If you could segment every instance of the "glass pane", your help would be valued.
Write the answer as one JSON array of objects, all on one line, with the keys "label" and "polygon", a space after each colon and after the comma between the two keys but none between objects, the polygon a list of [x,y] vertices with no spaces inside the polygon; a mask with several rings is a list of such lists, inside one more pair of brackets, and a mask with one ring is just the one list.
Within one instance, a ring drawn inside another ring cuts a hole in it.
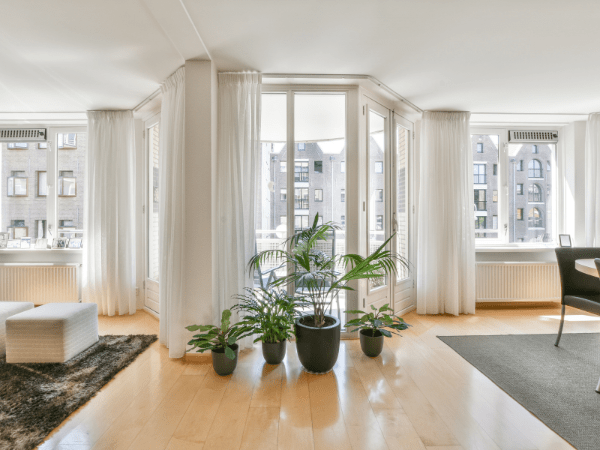
[{"label": "glass pane", "polygon": [[[322,93],[298,93],[294,95],[295,141],[295,168],[294,188],[296,192],[294,206],[295,230],[312,226],[317,212],[319,216],[319,223],[333,222],[342,229],[335,229],[326,241],[318,244],[319,249],[329,255],[345,254],[346,248],[346,233],[345,226],[346,204],[346,175],[343,164],[346,159],[346,94]],[[341,311],[345,310],[345,292],[341,292],[339,299],[334,299],[334,311],[338,308],[338,300]],[[343,272],[344,267],[337,267],[338,271]]]},{"label": "glass pane", "polygon": [[[397,226],[396,243],[396,254],[406,259],[409,259],[408,248],[408,158],[409,130],[397,124],[396,129],[396,160],[397,164],[396,183],[397,196],[396,215]],[[398,264],[397,280],[399,281],[408,277],[408,271],[403,265]],[[383,191],[381,191],[381,201],[383,201]]]},{"label": "glass pane", "polygon": [[555,144],[509,144],[509,151],[509,242],[553,242],[552,218],[553,188],[551,173],[555,152]]},{"label": "glass pane", "polygon": [[480,134],[471,136],[473,163],[474,195],[474,204],[475,236],[477,238],[497,239],[499,236],[497,226],[497,221],[492,220],[494,216],[498,216],[499,212],[498,196],[497,194],[499,187],[498,165],[499,161],[499,135]]},{"label": "glass pane", "polygon": [[[271,249],[280,248],[287,236],[287,154],[286,150],[287,130],[286,124],[287,110],[287,94],[275,93],[262,94],[261,131],[260,168],[259,177],[259,192],[255,210],[256,230],[256,252]],[[274,260],[265,262],[255,273],[255,286],[266,285],[286,273],[286,266]],[[291,189],[290,196],[296,193]]]},{"label": "glass pane", "polygon": [[[369,162],[369,252],[372,253],[385,242],[386,236],[386,226],[387,222],[386,218],[385,199],[388,194],[385,188],[385,172],[384,168],[385,160],[385,141],[384,137],[385,125],[385,119],[381,116],[373,111],[369,111],[369,142],[368,146]],[[374,288],[387,285],[387,275],[380,278],[375,278],[370,280],[370,287]]]},{"label": "glass pane", "polygon": [[58,230],[58,237],[63,237],[69,239],[81,239],[83,235],[83,227],[84,209],[83,205],[84,193],[85,160],[87,149],[87,136],[85,132],[77,133],[61,133],[57,134],[58,152],[58,178],[57,182],[58,206],[57,210]]},{"label": "glass pane", "polygon": [[148,190],[148,200],[147,204],[150,205],[148,209],[148,278],[159,282],[159,205],[159,157],[160,125],[156,124],[147,130],[149,138],[148,145],[149,157]]},{"label": "glass pane", "polygon": [[[38,238],[47,238],[47,211],[46,200],[48,191],[46,174],[47,164],[47,146],[36,143],[2,143],[0,149],[0,163],[2,178],[0,185],[0,232],[8,233],[8,239],[19,239],[25,237],[30,237],[32,247]],[[20,241],[17,248],[21,248]]]}]

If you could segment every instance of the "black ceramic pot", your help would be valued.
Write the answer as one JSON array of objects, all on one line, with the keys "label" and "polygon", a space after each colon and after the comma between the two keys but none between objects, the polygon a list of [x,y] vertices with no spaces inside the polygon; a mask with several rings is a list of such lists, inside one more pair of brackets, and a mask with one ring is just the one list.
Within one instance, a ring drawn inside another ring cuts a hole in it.
[{"label": "black ceramic pot", "polygon": [[364,354],[370,357],[375,357],[379,355],[382,351],[384,343],[384,337],[378,329],[373,336],[372,330],[364,330],[360,330],[360,340],[361,348]]},{"label": "black ceramic pot", "polygon": [[232,360],[227,357],[224,352],[224,349],[214,350],[211,351],[213,368],[217,374],[223,376],[231,374],[235,369],[237,364],[238,356],[238,351],[239,347],[238,344],[233,344],[229,346],[233,350],[235,354],[235,358]]},{"label": "black ceramic pot", "polygon": [[295,327],[297,353],[301,363],[308,371],[316,373],[324,373],[330,371],[336,363],[339,354],[341,323],[339,319],[332,316],[326,315],[331,325],[320,328],[316,328],[312,326],[313,322],[312,316],[304,316],[296,320]]},{"label": "black ceramic pot", "polygon": [[287,340],[282,341],[277,343],[268,343],[262,342],[262,350],[263,356],[266,362],[270,364],[276,365],[281,363],[284,358],[286,353]]}]

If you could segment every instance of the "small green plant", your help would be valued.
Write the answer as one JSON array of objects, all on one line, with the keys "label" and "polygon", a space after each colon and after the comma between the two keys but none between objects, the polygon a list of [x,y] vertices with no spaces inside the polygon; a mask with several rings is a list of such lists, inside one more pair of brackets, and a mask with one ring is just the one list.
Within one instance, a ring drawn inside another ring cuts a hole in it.
[{"label": "small green plant", "polygon": [[284,290],[268,289],[262,288],[252,289],[246,288],[246,294],[234,298],[240,302],[231,309],[238,309],[243,317],[238,324],[241,338],[252,335],[258,335],[254,342],[261,341],[265,343],[276,343],[291,339],[293,335],[293,325],[296,317],[300,315],[300,307],[307,306],[302,298],[288,295]]},{"label": "small green plant", "polygon": [[222,314],[221,326],[209,325],[192,325],[185,328],[189,331],[199,331],[203,333],[192,336],[195,338],[188,342],[188,345],[192,345],[198,352],[202,353],[208,350],[212,350],[219,351],[224,350],[225,356],[233,361],[235,354],[231,346],[239,339],[240,331],[237,324],[231,325],[230,320],[232,312],[227,308]]},{"label": "small green plant", "polygon": [[374,312],[367,313],[360,310],[351,310],[345,312],[351,314],[361,314],[362,316],[356,319],[351,320],[344,326],[349,327],[357,327],[349,331],[367,330],[367,334],[372,337],[376,336],[377,330],[384,336],[392,338],[392,334],[401,335],[398,332],[408,328],[409,324],[405,323],[403,319],[393,314],[393,309],[387,304],[378,309],[371,305],[371,308]]}]

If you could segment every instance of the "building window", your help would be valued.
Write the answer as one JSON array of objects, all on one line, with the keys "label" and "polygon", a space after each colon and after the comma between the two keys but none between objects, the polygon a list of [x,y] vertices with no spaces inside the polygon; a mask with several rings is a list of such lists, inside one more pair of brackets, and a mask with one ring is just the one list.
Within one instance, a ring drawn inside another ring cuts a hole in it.
[{"label": "building window", "polygon": [[529,178],[542,178],[542,166],[539,160],[534,159],[529,162],[528,167],[528,174]]},{"label": "building window", "polygon": [[528,201],[531,202],[543,202],[543,196],[541,187],[537,184],[533,183],[535,184],[530,185],[529,189],[528,190]]},{"label": "building window", "polygon": [[547,172],[550,172],[551,168],[551,164],[550,161],[547,161]]},{"label": "building window", "polygon": [[479,216],[475,218],[475,229],[486,229],[486,217],[484,216]]},{"label": "building window", "polygon": [[[8,197],[28,197],[28,181],[27,177],[19,176],[14,176],[15,172],[13,172],[13,176],[8,177],[7,194]],[[20,170],[18,173],[21,174]]]},{"label": "building window", "polygon": [[10,150],[28,150],[28,143],[8,143],[6,147]]},{"label": "building window", "polygon": [[528,227],[531,228],[543,228],[543,223],[541,215],[539,209],[534,207],[530,211],[528,217]]},{"label": "building window", "polygon": [[345,189],[341,189],[341,202],[345,202]]},{"label": "building window", "polygon": [[498,228],[498,217],[497,215],[493,215],[493,229],[497,230]]},{"label": "building window", "polygon": [[57,136],[58,145],[58,149],[63,150],[72,150],[77,149],[77,133],[62,133]]},{"label": "building window", "polygon": [[486,164],[474,164],[474,183],[477,184],[486,184]]},{"label": "building window", "polygon": [[305,143],[298,143],[298,151],[305,151]]},{"label": "building window", "polygon": [[309,209],[309,188],[295,188],[295,209]]},{"label": "building window", "polygon": [[295,163],[295,182],[307,182],[309,181],[308,172],[308,165],[309,165],[308,161],[300,161]]},{"label": "building window", "polygon": [[493,175],[496,176],[497,176],[497,166],[498,166],[497,164],[493,164]]},{"label": "building window", "polygon": [[341,173],[345,173],[346,171],[346,163],[345,161],[341,161],[341,164],[340,169]]},{"label": "building window", "polygon": [[323,189],[315,189],[314,194],[314,201],[317,202],[322,202],[323,200]]},{"label": "building window", "polygon": [[517,166],[516,170],[519,171],[523,171],[524,169],[524,167],[523,160],[519,160],[518,162],[517,160]]},{"label": "building window", "polygon": [[280,218],[280,225],[285,225],[283,226],[287,225],[287,216],[285,215],[281,215]]},{"label": "building window", "polygon": [[474,190],[474,194],[475,210],[478,211],[486,211],[486,190],[482,189],[476,189]]},{"label": "building window", "polygon": [[287,190],[286,188],[282,188],[281,190],[280,188],[280,201],[286,201],[287,199]]},{"label": "building window", "polygon": [[37,189],[36,195],[39,197],[45,197],[48,195],[47,172],[45,171],[36,171]]},{"label": "building window", "polygon": [[73,171],[59,171],[58,190],[58,195],[62,197],[76,197],[77,193],[77,188],[76,179],[73,175]]},{"label": "building window", "polygon": [[498,192],[499,191],[495,190],[493,192],[493,203],[497,203],[498,201]]},{"label": "building window", "polygon": [[314,172],[317,173],[322,173],[323,171],[323,162],[321,161],[314,161]]},{"label": "building window", "polygon": [[375,230],[379,231],[383,230],[383,215],[376,215],[376,219]]},{"label": "building window", "polygon": [[524,192],[523,188],[523,184],[517,184],[516,189],[516,194],[519,195],[523,195]]},{"label": "building window", "polygon": [[341,215],[341,226],[344,227],[345,227],[346,223],[346,217],[345,215]]},{"label": "building window", "polygon": [[533,154],[537,154],[539,153],[538,146],[536,145],[532,145],[532,152]]},{"label": "building window", "polygon": [[376,197],[376,201],[379,202],[383,202],[384,195],[383,194],[383,189],[378,189],[375,191]]},{"label": "building window", "polygon": [[281,161],[280,164],[280,172],[283,173],[287,172],[287,162],[285,161]]},{"label": "building window", "polygon": [[295,226],[295,230],[300,230],[307,229],[309,226],[309,216],[307,215],[295,215],[295,223],[294,221]]},{"label": "building window", "polygon": [[477,143],[477,153],[483,153],[483,143]]},{"label": "building window", "polygon": [[523,220],[523,208],[517,208],[516,212],[516,216],[517,220]]},{"label": "building window", "polygon": [[376,175],[377,174],[383,174],[383,162],[381,161],[375,161],[374,166]]}]

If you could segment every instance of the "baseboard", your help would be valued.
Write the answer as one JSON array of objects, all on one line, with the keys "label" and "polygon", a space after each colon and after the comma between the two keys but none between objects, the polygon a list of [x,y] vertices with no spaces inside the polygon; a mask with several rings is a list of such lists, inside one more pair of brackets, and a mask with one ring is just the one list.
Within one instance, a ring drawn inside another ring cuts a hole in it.
[{"label": "baseboard", "polygon": [[154,311],[150,309],[145,306],[141,309],[146,312],[158,320],[160,320],[160,318],[158,314]]}]

